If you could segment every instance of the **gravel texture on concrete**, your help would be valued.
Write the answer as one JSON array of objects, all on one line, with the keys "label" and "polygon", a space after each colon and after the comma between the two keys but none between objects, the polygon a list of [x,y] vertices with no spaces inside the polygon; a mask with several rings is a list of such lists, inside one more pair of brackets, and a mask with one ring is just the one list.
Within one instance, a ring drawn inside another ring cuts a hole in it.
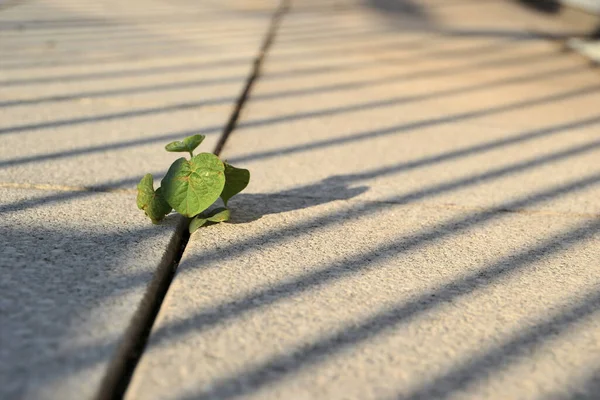
[{"label": "gravel texture on concrete", "polygon": [[[557,45],[534,33],[537,29],[562,32],[553,22],[509,2],[423,1],[295,1],[282,25],[239,124],[222,156],[253,171],[248,191],[231,201],[232,223],[202,228],[192,236],[128,392],[128,399],[497,399],[596,398],[599,388],[600,288],[600,114],[600,77],[578,56],[560,53]],[[277,76],[296,71],[281,82]],[[301,53],[303,60],[285,60]]]}]

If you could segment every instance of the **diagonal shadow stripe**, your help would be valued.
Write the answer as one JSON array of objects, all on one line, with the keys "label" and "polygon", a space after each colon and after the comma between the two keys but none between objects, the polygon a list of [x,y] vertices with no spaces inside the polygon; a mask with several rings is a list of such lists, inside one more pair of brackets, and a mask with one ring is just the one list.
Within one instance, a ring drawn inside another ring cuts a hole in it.
[{"label": "diagonal shadow stripe", "polygon": [[[467,362],[452,368],[450,372],[432,379],[426,384],[406,395],[397,396],[397,400],[440,399],[445,399],[489,376],[491,372],[501,368],[505,368],[529,355],[546,340],[565,333],[576,324],[589,317],[600,312],[600,293],[595,292],[587,295],[584,299],[569,307],[565,310],[541,322],[518,333],[508,340],[496,346],[491,350],[473,357]],[[591,237],[594,233],[600,231],[600,226],[597,222],[596,225],[592,225],[589,232],[580,236],[580,240]],[[567,237],[571,241],[579,236],[577,232],[574,237]]]},{"label": "diagonal shadow stripe", "polygon": [[[373,137],[392,134],[399,130],[414,129],[421,128],[438,124],[455,122],[467,119],[471,119],[527,107],[566,100],[570,98],[583,96],[600,92],[600,85],[594,85],[567,91],[553,95],[540,97],[523,101],[481,110],[470,111],[442,117],[428,119],[411,123],[389,130],[379,130],[375,133],[364,133]],[[200,106],[203,102],[189,102],[160,107],[149,108],[132,111],[79,118],[67,119],[41,123],[19,125],[0,129],[0,134],[7,134],[28,131],[45,130],[59,127],[101,122],[124,118],[129,118],[166,113],[196,108]],[[290,114],[271,118],[260,119],[239,124],[236,129],[241,129],[260,126],[272,125],[280,123],[342,114],[352,112],[393,106],[410,101],[403,97],[395,97],[386,99],[321,110]],[[212,126],[198,131],[203,134],[213,133],[219,130],[221,126]]]},{"label": "diagonal shadow stripe", "polygon": [[[272,93],[255,94],[252,98],[253,102],[346,90],[351,90],[379,85],[383,85],[410,79],[430,78],[437,75],[449,76],[466,73],[470,70],[488,67],[496,67],[498,61],[492,62],[488,61],[435,70],[421,70],[417,72],[403,73],[369,79],[326,85],[310,88],[303,88],[291,90],[279,91]],[[32,105],[55,102],[62,102],[86,98],[99,98],[123,95],[130,95],[160,91],[176,90],[206,85],[206,79],[167,83],[84,92],[27,99],[0,101],[0,108]],[[305,73],[312,74],[331,73],[329,67],[317,68],[305,70],[294,70],[294,76],[300,76]],[[233,101],[233,97],[227,96],[206,99],[203,105],[217,105]],[[164,67],[165,70],[188,69],[188,64],[174,67]],[[549,56],[541,57],[535,54],[536,58],[528,58],[529,62],[543,61]],[[550,76],[550,71],[533,75],[538,79]],[[232,65],[248,64],[248,59],[241,59],[235,61]],[[286,78],[273,72],[266,80],[279,77]],[[515,79],[515,84],[520,79],[527,79],[516,77],[507,79]],[[581,68],[570,68],[573,73]],[[365,64],[365,68],[370,68],[370,62]],[[357,65],[362,70],[363,62]],[[521,57],[518,62],[526,62]],[[561,74],[560,70],[556,70],[555,74]],[[130,71],[121,71],[125,74]],[[564,73],[568,73],[566,68]]]},{"label": "diagonal shadow stripe", "polygon": [[[477,56],[490,53],[494,54],[503,49],[513,50],[514,42],[524,41],[524,38],[509,38],[462,49],[444,49],[444,43],[440,41],[435,41],[435,35],[429,35],[425,37],[407,41],[403,40],[399,43],[380,43],[367,40],[365,44],[359,44],[355,42],[347,43],[319,43],[319,47],[312,46],[309,52],[295,49],[291,52],[280,50],[278,54],[272,57],[276,60],[302,60],[308,57],[314,57],[318,55],[327,56],[338,54],[347,54],[351,51],[373,51],[377,49],[385,50],[391,48],[397,51],[403,48],[413,50],[410,54],[386,58],[384,62],[400,62],[429,57],[444,58],[464,57],[470,55]],[[195,70],[195,68],[183,66],[162,66],[122,71],[123,70],[75,74],[4,80],[0,81],[0,86],[11,86],[49,84],[61,82],[86,81],[90,80],[109,79],[131,76],[144,76],[176,71]],[[358,65],[373,65],[383,61],[376,58],[359,63]],[[336,70],[357,68],[355,66],[347,66],[347,61],[335,66]],[[432,40],[433,44],[423,48],[418,45]],[[262,79],[271,79],[273,73],[269,73],[270,74]],[[294,37],[287,41],[293,42],[298,40]],[[206,51],[206,44],[196,43],[203,46]],[[134,47],[140,50],[140,45]],[[343,39],[347,39],[347,33]],[[382,32],[372,32],[378,34]]]},{"label": "diagonal shadow stripe", "polygon": [[[226,378],[218,380],[212,384],[209,390],[182,396],[179,400],[190,399],[202,400],[212,398],[227,399],[242,395],[247,395],[269,384],[273,384],[291,374],[318,363],[335,354],[395,327],[446,303],[482,289],[509,273],[525,269],[532,263],[555,252],[566,250],[578,241],[585,240],[600,232],[600,218],[585,223],[570,231],[558,235],[533,248],[504,258],[465,277],[454,280],[443,286],[419,295],[416,299],[398,305],[354,325],[338,331],[314,342],[292,349],[286,354],[274,357]],[[197,332],[224,319],[229,319],[249,310],[261,308],[272,304],[280,299],[289,297],[340,279],[344,276],[369,269],[375,259],[389,256],[400,251],[406,251],[464,231],[474,226],[501,217],[503,210],[528,206],[554,196],[600,182],[600,175],[595,175],[514,201],[462,218],[455,219],[439,225],[427,232],[386,245],[358,257],[348,265],[330,265],[310,275],[295,279],[251,297],[257,299],[254,303],[249,302],[250,296],[239,300],[228,308],[224,305],[206,314],[201,318],[197,317],[177,324],[178,329],[172,325],[157,329],[152,340],[153,345],[160,344],[191,329]],[[266,302],[261,304],[258,298]]]},{"label": "diagonal shadow stripe", "polygon": [[[114,143],[46,154],[35,155],[8,160],[0,162],[0,168],[16,165],[41,162],[56,159],[62,159],[85,154],[90,154],[154,143],[160,141],[175,140],[182,136],[189,135],[191,131],[187,130],[183,132],[178,132]],[[250,155],[232,158],[231,161],[240,163],[308,151],[340,145],[369,138],[362,134],[313,142],[309,144],[255,153]],[[543,79],[559,74],[573,72],[571,68],[548,72],[548,74],[539,74],[484,83],[478,85],[426,94],[421,96],[413,96],[406,98],[414,101],[425,100],[429,98],[440,98],[444,96],[480,90],[489,89],[493,87]],[[279,92],[272,95],[258,95],[253,98],[253,102],[279,97]],[[290,91],[281,94],[286,96],[303,95],[303,91]],[[587,122],[572,124],[567,124],[565,128],[574,128],[578,126],[587,125]],[[234,98],[217,99],[220,103],[223,99],[229,102]],[[552,130],[555,131],[562,129],[558,127]],[[584,121],[593,121],[597,119],[592,119]]]},{"label": "diagonal shadow stripe", "polygon": [[[206,312],[200,313],[185,321],[156,330],[154,342],[158,344],[168,337],[179,336],[192,326],[198,332],[226,319],[230,319],[250,311],[266,307],[280,300],[341,279],[345,276],[369,269],[375,259],[383,254],[396,252],[400,249],[406,250],[465,231],[476,225],[488,222],[503,216],[505,211],[517,209],[541,203],[568,193],[586,189],[600,183],[600,174],[594,174],[565,185],[561,185],[475,213],[440,224],[420,235],[387,244],[365,254],[360,257],[352,268],[342,265],[336,262],[316,272],[307,274],[263,291],[261,291]],[[394,196],[381,201],[374,201],[352,208],[350,214],[348,210],[330,216],[289,228],[293,232],[311,231],[316,226],[333,225],[343,223],[344,215],[363,216],[370,215],[389,207],[390,203],[399,204],[407,204],[420,199],[471,185],[475,185],[539,165],[542,160],[535,159],[452,182],[434,186],[430,188],[400,196]],[[259,236],[250,239],[246,242],[236,243],[231,250],[237,257],[248,251],[253,251],[257,243],[264,243],[265,238]],[[212,254],[189,257],[185,262],[189,265],[206,265],[221,259],[221,251]],[[546,157],[543,163],[557,161],[558,153]],[[284,238],[288,236],[288,229],[283,229],[278,233]],[[179,271],[180,279],[185,279],[185,271]],[[583,151],[588,145],[583,145],[576,151]],[[223,254],[228,254],[227,248],[223,248]],[[595,145],[600,148],[600,139]]]},{"label": "diagonal shadow stripe", "polygon": [[[59,30],[51,32],[52,37],[59,38],[60,42],[81,42],[92,43],[96,40],[103,40],[105,36],[112,40],[120,40],[131,36],[148,35],[148,28],[155,26],[151,24],[137,24],[133,27],[128,24],[105,27],[96,27],[92,26],[85,30],[79,29],[76,34],[67,30]],[[169,26],[166,20],[160,21],[161,33],[178,34],[198,33],[209,34],[211,39],[242,36],[248,36],[256,33],[256,27],[237,24],[213,24],[196,26],[200,21],[215,22],[215,16],[211,11],[202,21],[197,14],[189,17],[189,21],[177,21],[194,24],[192,30],[188,24],[183,31],[180,24],[173,23],[171,30],[166,30],[162,27]],[[332,27],[324,27],[317,21],[304,21],[303,24],[287,28],[292,34],[306,32],[321,32],[325,33]],[[49,32],[29,31],[23,37],[23,32],[10,37],[11,41],[21,41],[33,40],[37,41],[47,38]],[[341,32],[354,30],[356,26],[336,27]],[[264,24],[260,24],[260,29],[264,29]],[[106,35],[103,37],[99,34]],[[157,31],[149,31],[153,33]]]},{"label": "diagonal shadow stripe", "polygon": [[597,393],[600,393],[600,367],[595,366],[591,369],[587,368],[583,382],[578,382],[578,387],[572,393],[566,394],[562,390],[547,397],[558,400],[597,400]]},{"label": "diagonal shadow stripe", "polygon": [[[470,215],[462,219],[451,220],[418,236],[379,248],[364,256],[364,264],[356,264],[363,261],[359,260],[349,270],[335,262],[328,267],[316,273],[308,274],[293,281],[284,282],[274,288],[251,294],[246,297],[197,314],[186,320],[155,330],[153,338],[153,345],[160,345],[173,338],[184,334],[190,329],[199,332],[226,320],[232,319],[244,313],[266,307],[284,298],[295,295],[351,274],[370,268],[370,264],[382,256],[386,256],[386,248],[392,252],[409,249],[413,246],[425,245],[443,237],[437,235],[450,235],[467,230],[474,226],[504,216],[506,211],[536,204],[587,189],[600,183],[600,174],[595,174],[567,184],[553,187],[547,190]],[[240,256],[249,251],[253,251],[259,243],[273,245],[290,237],[300,234],[309,234],[316,229],[329,225],[339,224],[350,215],[354,218],[358,215],[369,215],[389,206],[397,197],[385,199],[390,202],[376,201],[358,205],[345,210],[271,232],[240,242],[233,243],[218,250],[190,259],[186,263],[206,265],[213,261]],[[112,346],[112,341],[107,339],[103,342],[90,345],[94,348]],[[73,349],[74,353],[85,352],[87,347]],[[179,279],[185,279],[185,269],[179,273]],[[477,177],[473,176],[472,181],[477,181]]]},{"label": "diagonal shadow stripe", "polygon": [[[501,147],[525,142],[548,136],[552,136],[558,134],[568,134],[570,130],[575,130],[600,123],[600,116],[582,120],[544,128],[534,130],[503,139],[496,140],[434,156],[399,164],[397,170],[408,170],[425,165],[454,159],[495,149]],[[369,134],[364,133],[310,143],[305,145],[297,146],[292,146],[280,149],[255,153],[244,156],[233,157],[229,159],[232,163],[243,163],[257,160],[261,160],[314,150],[371,139],[373,137],[379,136],[381,131],[381,136],[394,135],[387,129],[382,130],[377,130],[368,132]],[[393,131],[397,134],[402,132],[400,131]],[[365,173],[365,177],[371,174]],[[373,176],[380,176],[377,173]],[[4,163],[0,163],[0,168],[3,164]]]},{"label": "diagonal shadow stripe", "polygon": [[[578,97],[593,94],[600,92],[600,85],[594,85],[563,92],[558,94],[546,96],[541,96],[536,98],[485,109],[471,111],[435,118],[430,118],[407,124],[398,126],[390,130],[378,130],[377,134],[373,134],[371,137],[389,134],[399,130],[423,128],[429,126],[460,121],[468,119],[473,119],[490,115],[554,102],[563,101],[574,97]],[[408,101],[405,97],[396,97],[386,99],[321,110],[290,114],[271,118],[266,118],[242,123],[238,125],[238,129],[267,126],[285,122],[338,115],[347,113],[394,106],[405,103]]]}]

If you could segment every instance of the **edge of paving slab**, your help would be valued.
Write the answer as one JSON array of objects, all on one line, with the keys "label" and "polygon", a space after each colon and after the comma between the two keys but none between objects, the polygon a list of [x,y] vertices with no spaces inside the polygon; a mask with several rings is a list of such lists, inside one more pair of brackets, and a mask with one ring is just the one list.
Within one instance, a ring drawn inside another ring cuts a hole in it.
[{"label": "edge of paving slab", "polygon": [[[131,321],[122,341],[109,364],[107,372],[102,380],[96,400],[120,399],[125,395],[138,363],[142,356],[156,318],[173,279],[190,237],[188,230],[189,220],[180,216],[176,230],[145,293],[143,298]],[[266,33],[258,53],[252,63],[252,68],[240,95],[235,104],[231,115],[213,151],[214,155],[219,155],[237,124],[240,115],[255,82],[260,75],[264,59],[276,36],[277,31],[283,17],[289,11],[291,0],[281,0],[272,16]]]},{"label": "edge of paving slab", "polygon": [[107,372],[101,382],[97,399],[110,399],[122,397],[126,389],[134,369],[143,351],[154,321],[183,253],[189,237],[187,218],[180,216],[175,231],[171,239],[151,281],[133,317],[115,354],[110,361]]},{"label": "edge of paving slab", "polygon": [[263,63],[267,53],[271,46],[276,36],[277,31],[283,17],[288,11],[290,7],[291,0],[281,0],[271,19],[269,26],[257,55],[253,61],[252,68],[245,85],[235,104],[232,114],[222,134],[217,143],[213,152],[216,155],[220,155],[230,135],[237,125],[241,111],[249,96],[252,88],[255,82],[260,75]]}]

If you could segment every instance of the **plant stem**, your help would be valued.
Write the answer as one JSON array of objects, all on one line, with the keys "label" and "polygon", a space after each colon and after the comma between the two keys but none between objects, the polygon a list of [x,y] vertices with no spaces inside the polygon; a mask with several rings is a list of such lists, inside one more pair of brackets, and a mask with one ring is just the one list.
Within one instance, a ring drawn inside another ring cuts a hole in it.
[{"label": "plant stem", "polygon": [[189,153],[191,158],[193,158],[193,151],[190,151]]}]

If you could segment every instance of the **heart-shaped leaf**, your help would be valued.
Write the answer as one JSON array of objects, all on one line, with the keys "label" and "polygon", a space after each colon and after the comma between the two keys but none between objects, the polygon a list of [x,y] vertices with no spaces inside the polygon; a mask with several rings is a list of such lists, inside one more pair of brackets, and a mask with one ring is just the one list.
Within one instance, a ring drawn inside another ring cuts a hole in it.
[{"label": "heart-shaped leaf", "polygon": [[153,176],[150,174],[146,174],[141,180],[137,186],[138,191],[137,198],[137,205],[139,209],[144,210],[145,214],[151,219],[153,223],[157,223],[165,217],[171,210],[171,206],[167,203],[163,197],[161,188],[158,188],[155,192],[153,185]]},{"label": "heart-shaped leaf", "polygon": [[199,216],[195,216],[191,221],[189,227],[189,232],[190,234],[194,233],[197,229],[204,225],[208,220],[206,218],[202,218]]},{"label": "heart-shaped leaf", "polygon": [[181,141],[175,141],[170,143],[165,146],[165,149],[170,152],[187,152],[192,153],[194,149],[198,147],[205,138],[205,135],[195,135],[187,137]]},{"label": "heart-shaped leaf", "polygon": [[221,208],[223,207],[215,209],[211,212],[207,219],[208,221],[216,223],[224,222],[229,220],[230,218],[230,211],[226,208]]},{"label": "heart-shaped leaf", "polygon": [[222,192],[220,196],[223,200],[223,201],[226,206],[230,198],[239,193],[246,188],[249,182],[250,178],[250,174],[249,170],[234,167],[227,163],[224,163],[225,167],[225,177],[226,181]]},{"label": "heart-shaped leaf", "polygon": [[173,208],[181,214],[187,217],[191,217],[199,214],[215,202],[219,197],[225,184],[224,164],[218,157],[210,153],[202,153],[189,160],[182,158],[176,160],[169,169],[161,184],[164,197]]},{"label": "heart-shaped leaf", "polygon": [[208,222],[217,223],[228,221],[230,217],[230,211],[226,208],[221,207],[211,211],[210,213],[204,212],[198,215],[192,219],[189,226],[189,230],[190,234]]}]

